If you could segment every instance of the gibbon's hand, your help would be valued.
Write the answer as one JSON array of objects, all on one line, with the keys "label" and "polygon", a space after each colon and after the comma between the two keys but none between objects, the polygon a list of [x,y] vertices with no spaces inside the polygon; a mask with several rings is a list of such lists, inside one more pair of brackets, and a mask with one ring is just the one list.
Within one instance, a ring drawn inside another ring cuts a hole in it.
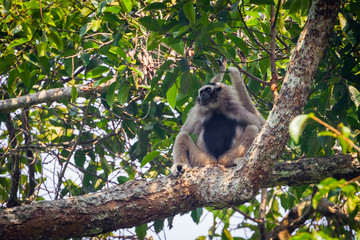
[{"label": "gibbon's hand", "polygon": [[174,163],[171,168],[171,173],[172,175],[177,177],[178,176],[182,175],[189,166],[187,164],[183,163]]}]

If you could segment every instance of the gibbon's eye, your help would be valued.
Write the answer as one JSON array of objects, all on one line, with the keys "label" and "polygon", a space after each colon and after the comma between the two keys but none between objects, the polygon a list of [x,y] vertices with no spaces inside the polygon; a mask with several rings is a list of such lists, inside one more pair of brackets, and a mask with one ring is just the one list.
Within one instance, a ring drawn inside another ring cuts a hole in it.
[{"label": "gibbon's eye", "polygon": [[208,87],[209,88],[205,88],[204,91],[205,92],[209,93],[213,90],[212,89]]},{"label": "gibbon's eye", "polygon": [[223,89],[220,87],[219,87],[215,89],[217,90],[215,91],[219,92]]}]

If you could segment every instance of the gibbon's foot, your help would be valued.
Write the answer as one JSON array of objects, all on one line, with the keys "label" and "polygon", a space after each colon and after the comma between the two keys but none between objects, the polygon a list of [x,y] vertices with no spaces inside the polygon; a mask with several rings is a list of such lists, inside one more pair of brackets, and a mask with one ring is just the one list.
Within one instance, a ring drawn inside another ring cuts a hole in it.
[{"label": "gibbon's foot", "polygon": [[219,164],[224,166],[225,167],[231,167],[236,166],[236,163],[235,165],[234,160],[232,160],[231,156],[227,155],[225,155],[221,157],[220,158],[218,162]]},{"label": "gibbon's foot", "polygon": [[175,163],[171,168],[171,173],[172,175],[177,177],[178,176],[182,175],[188,167],[188,165],[183,163]]}]

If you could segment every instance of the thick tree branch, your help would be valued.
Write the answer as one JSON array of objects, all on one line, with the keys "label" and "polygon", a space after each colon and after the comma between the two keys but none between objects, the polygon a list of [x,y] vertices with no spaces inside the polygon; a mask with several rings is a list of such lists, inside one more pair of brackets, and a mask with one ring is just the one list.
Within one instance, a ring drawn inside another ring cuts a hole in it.
[{"label": "thick tree branch", "polygon": [[[131,227],[151,221],[161,219],[199,207],[213,206],[218,208],[236,206],[249,200],[246,182],[241,176],[234,175],[234,171],[224,171],[220,168],[211,166],[200,169],[188,169],[181,178],[166,177],[153,180],[149,182],[142,180],[135,180],[97,193],[60,200],[38,202],[28,205],[0,210],[0,235],[7,239],[52,238],[50,237],[62,238],[88,236],[107,232],[121,228]],[[315,183],[328,176],[350,179],[360,175],[360,164],[355,154],[349,155],[303,159],[296,161],[277,163],[263,187],[273,187],[279,185],[297,185]],[[239,183],[244,184],[239,187]]]},{"label": "thick tree branch", "polygon": [[[48,102],[52,102],[71,98],[71,87],[63,87],[65,88],[60,88],[45,90],[35,93],[15,98],[3,100],[0,100],[0,112],[9,112],[15,110],[19,108],[29,107],[36,104]],[[93,89],[93,83],[89,84],[82,84],[76,86],[79,98],[80,97],[88,96],[98,92],[102,92],[106,91],[111,84],[116,81],[116,76],[105,83],[101,84],[97,87]]]},{"label": "thick tree branch", "polygon": [[340,5],[340,1],[327,1],[319,0],[312,3],[307,21],[300,35],[296,46],[292,53],[283,85],[277,99],[265,125],[260,133],[255,140],[247,155],[248,159],[244,161],[243,166],[238,166],[234,174],[240,176],[248,181],[249,186],[255,187],[248,193],[254,195],[258,190],[267,177],[273,165],[279,158],[281,153],[289,138],[288,129],[288,125],[293,118],[301,113],[309,95],[309,90],[312,86],[314,77],[331,33]]}]

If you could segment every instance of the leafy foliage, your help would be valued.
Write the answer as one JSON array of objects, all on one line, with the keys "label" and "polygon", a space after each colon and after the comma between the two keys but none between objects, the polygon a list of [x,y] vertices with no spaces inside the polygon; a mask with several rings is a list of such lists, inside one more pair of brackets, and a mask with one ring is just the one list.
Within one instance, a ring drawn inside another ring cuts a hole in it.
[{"label": "leafy foliage", "polygon": [[[15,196],[23,202],[86,194],[116,184],[121,184],[135,178],[153,178],[168,174],[171,163],[171,150],[174,138],[192,106],[199,86],[219,71],[218,59],[226,58],[228,63],[240,63],[245,71],[264,81],[270,82],[271,8],[278,5],[279,1],[257,1],[253,0],[235,1],[144,1],[124,0],[84,1],[4,0],[0,5],[1,16],[0,29],[0,79],[3,100],[60,87],[72,87],[71,98],[43,104],[1,115],[0,201],[3,205]],[[342,9],[317,74],[311,95],[304,111],[341,130],[355,144],[359,143],[360,93],[359,64],[360,2],[351,0],[342,2]],[[308,196],[313,195],[314,208],[322,196],[341,206],[346,205],[350,220],[356,219],[359,209],[358,184],[328,179],[316,186],[300,186],[283,189],[269,189],[267,196],[266,227],[269,232],[285,214]],[[276,66],[278,75],[284,78],[290,54],[305,23],[311,1],[288,0],[280,5],[276,21]],[[290,140],[282,157],[290,161],[304,156],[323,156],[336,154],[338,141],[344,153],[356,150],[324,133],[325,127],[310,120],[302,130],[295,123],[296,141]],[[241,221],[234,217],[238,212],[232,209],[215,210],[209,208],[214,217],[214,224],[209,231],[209,238],[240,239],[232,236],[232,229],[245,229],[249,238],[256,239],[260,234],[258,225],[260,202],[256,198],[249,204],[237,207],[246,217]],[[316,239],[331,236],[342,239],[353,238],[359,227],[352,221],[344,227],[340,220],[319,214],[311,215],[312,221],[299,227],[294,239]],[[273,98],[270,86],[247,77],[246,81],[258,107],[265,117],[272,106]],[[95,87],[110,80],[115,75],[117,80],[103,93],[88,97],[79,97],[75,85],[90,83]],[[11,176],[17,161],[20,167],[19,187],[11,191],[14,180]],[[142,240],[145,236],[149,225],[137,226],[135,233]],[[198,224],[203,209],[195,209],[190,215]],[[156,234],[164,228],[164,220],[154,222]],[[281,88],[281,80],[276,84]]]}]

